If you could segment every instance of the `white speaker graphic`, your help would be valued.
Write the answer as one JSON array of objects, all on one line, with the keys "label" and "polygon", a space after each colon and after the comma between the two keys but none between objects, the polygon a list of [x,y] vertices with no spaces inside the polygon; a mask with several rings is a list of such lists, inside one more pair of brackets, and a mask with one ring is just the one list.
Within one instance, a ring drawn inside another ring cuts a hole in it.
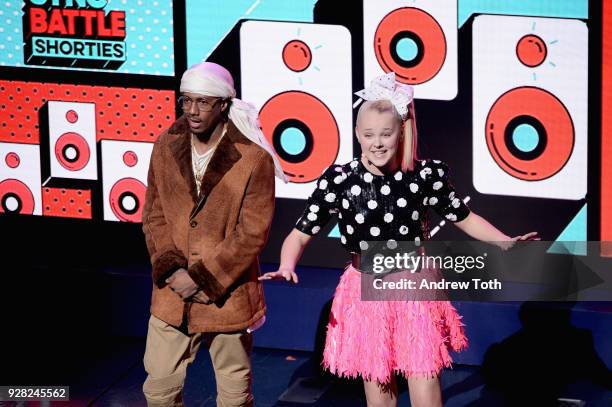
[{"label": "white speaker graphic", "polygon": [[0,213],[10,213],[42,216],[42,193],[41,180],[40,149],[39,145],[8,143],[0,143]]},{"label": "white speaker graphic", "polygon": [[90,180],[97,180],[96,128],[95,103],[49,101],[48,105],[50,177],[55,178],[64,178]]},{"label": "white speaker graphic", "polygon": [[143,208],[146,190],[147,177],[150,159],[154,143],[107,140],[101,140],[101,147],[104,221],[141,222]]},{"label": "white speaker graphic", "polygon": [[584,199],[587,189],[588,56],[588,29],[584,22],[567,19],[482,15],[475,18],[473,25],[473,168],[474,186],[480,193],[505,195],[576,200]]},{"label": "white speaker graphic", "polygon": [[456,97],[458,89],[458,64],[457,57],[458,21],[457,0],[363,0],[364,54],[364,72],[365,86],[369,86],[370,82],[373,78],[392,71],[396,73],[396,80],[415,86],[415,98],[422,99],[451,100]]},{"label": "white speaker graphic", "polygon": [[265,136],[274,148],[291,183],[285,184],[277,180],[276,195],[283,198],[306,199],[313,190],[315,181],[327,167],[334,163],[347,163],[352,157],[352,70],[350,33],[345,27],[332,25],[281,22],[247,21],[241,25],[240,37],[242,98],[260,108],[260,122]]}]

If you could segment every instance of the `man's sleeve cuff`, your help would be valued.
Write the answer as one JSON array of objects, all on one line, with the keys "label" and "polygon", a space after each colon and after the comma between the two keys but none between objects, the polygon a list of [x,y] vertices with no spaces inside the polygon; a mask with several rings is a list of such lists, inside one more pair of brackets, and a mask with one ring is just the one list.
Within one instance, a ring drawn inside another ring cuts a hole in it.
[{"label": "man's sleeve cuff", "polygon": [[211,301],[216,302],[226,293],[224,288],[215,277],[200,260],[189,267],[188,272],[189,275],[205,294],[209,297]]},{"label": "man's sleeve cuff", "polygon": [[173,274],[178,268],[187,268],[188,263],[186,257],[178,250],[174,249],[165,252],[155,260],[152,266],[153,281],[158,288],[163,288],[166,284],[165,280]]}]

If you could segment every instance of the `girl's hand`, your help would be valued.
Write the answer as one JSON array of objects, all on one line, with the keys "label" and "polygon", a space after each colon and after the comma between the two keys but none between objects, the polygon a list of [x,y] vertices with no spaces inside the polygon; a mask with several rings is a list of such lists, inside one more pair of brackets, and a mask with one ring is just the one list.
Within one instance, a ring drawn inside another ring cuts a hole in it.
[{"label": "girl's hand", "polygon": [[298,282],[298,277],[296,273],[292,270],[288,269],[280,269],[274,272],[268,272],[264,274],[258,278],[259,281],[266,280],[280,280],[285,279],[286,281],[290,281],[297,284]]},{"label": "girl's hand", "polygon": [[533,232],[530,232],[526,234],[517,236],[512,238],[509,240],[504,242],[500,242],[499,246],[500,246],[502,250],[506,251],[513,247],[516,243],[518,241],[537,240],[541,240],[536,231]]}]

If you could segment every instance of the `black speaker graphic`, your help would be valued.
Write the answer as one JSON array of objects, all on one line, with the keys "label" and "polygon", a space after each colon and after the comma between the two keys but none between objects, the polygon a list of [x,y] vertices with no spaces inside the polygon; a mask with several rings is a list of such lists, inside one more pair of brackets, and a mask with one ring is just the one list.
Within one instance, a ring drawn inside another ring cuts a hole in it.
[{"label": "black speaker graphic", "polygon": [[0,143],[0,213],[8,213],[32,215],[42,215],[42,196],[41,181],[40,148],[37,144]]},{"label": "black speaker graphic", "polygon": [[363,0],[364,56],[364,86],[368,86],[373,78],[392,71],[396,73],[396,80],[415,86],[415,98],[427,99],[451,100],[456,98],[458,86],[457,37],[457,0]]},{"label": "black speaker graphic", "polygon": [[568,19],[481,15],[473,21],[473,146],[474,186],[480,193],[575,200],[585,198],[587,187],[588,40],[588,28],[582,21]]},{"label": "black speaker graphic", "polygon": [[242,98],[255,104],[260,110],[260,122],[265,136],[274,148],[289,179],[289,185],[277,180],[276,193],[278,197],[304,199],[311,193],[315,181],[328,166],[336,162],[345,163],[352,159],[352,83],[350,34],[345,27],[332,25],[259,21],[245,21],[240,30],[241,71]]},{"label": "black speaker graphic", "polygon": [[103,204],[104,219],[108,221],[141,222],[142,211],[144,203],[148,170],[153,143],[109,140],[102,140],[101,145]]}]

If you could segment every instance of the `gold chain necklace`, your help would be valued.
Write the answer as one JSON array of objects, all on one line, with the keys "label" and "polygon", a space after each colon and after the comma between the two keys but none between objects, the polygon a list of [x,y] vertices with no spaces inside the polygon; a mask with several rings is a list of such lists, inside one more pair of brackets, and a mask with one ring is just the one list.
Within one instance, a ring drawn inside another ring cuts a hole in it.
[{"label": "gold chain necklace", "polygon": [[192,134],[191,144],[192,150],[192,167],[197,186],[199,191],[200,185],[202,180],[209,161],[214,153],[214,151],[222,139],[225,135],[227,130],[227,124],[225,124],[221,135],[217,141],[205,154],[209,153],[210,155],[206,161],[206,165],[201,166],[201,167],[196,164],[196,160],[199,155],[197,152],[193,138],[197,136]]}]

